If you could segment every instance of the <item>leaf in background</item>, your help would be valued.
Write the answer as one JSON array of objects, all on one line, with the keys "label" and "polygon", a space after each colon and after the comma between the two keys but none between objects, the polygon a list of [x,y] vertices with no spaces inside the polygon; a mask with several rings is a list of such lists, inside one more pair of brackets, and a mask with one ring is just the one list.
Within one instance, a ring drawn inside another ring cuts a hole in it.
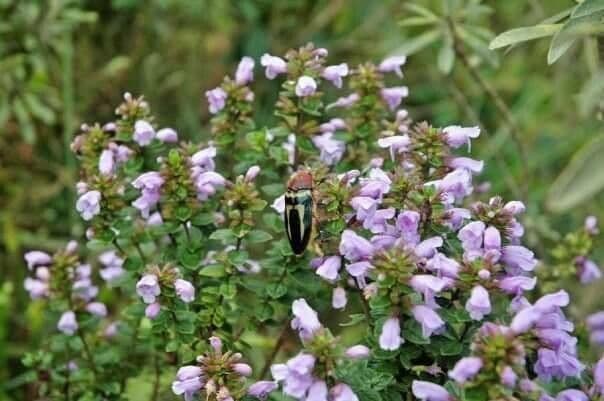
[{"label": "leaf in background", "polygon": [[495,49],[519,43],[553,35],[559,31],[563,24],[551,24],[547,25],[543,24],[544,25],[537,25],[530,27],[523,27],[510,30],[502,33],[490,42],[489,47],[491,49]]},{"label": "leaf in background", "polygon": [[590,79],[585,82],[577,97],[578,107],[580,115],[584,117],[587,117],[597,109],[604,93],[604,71],[601,70],[593,75]]},{"label": "leaf in background", "polygon": [[604,188],[604,152],[604,136],[600,136],[584,146],[575,154],[570,162],[556,179],[552,185],[548,194],[546,204],[549,209],[555,212],[561,212],[566,211],[573,207],[578,205],[594,196]]},{"label": "leaf in background", "polygon": [[557,61],[572,45],[577,38],[591,34],[596,34],[602,32],[603,27],[601,21],[604,16],[604,10],[584,16],[578,17],[573,17],[567,21],[564,25],[555,35],[552,40],[548,54],[547,59],[550,65]]},{"label": "leaf in background", "polygon": [[390,53],[389,56],[402,55],[408,56],[413,54],[423,49],[437,41],[440,36],[441,36],[441,32],[437,30],[430,30],[426,32],[411,39],[405,40],[405,43]]},{"label": "leaf in background", "polygon": [[600,11],[604,10],[604,0],[585,0],[575,8],[571,14],[571,18],[575,18],[580,17],[587,16]]},{"label": "leaf in background", "polygon": [[448,75],[452,70],[454,65],[455,57],[455,52],[453,48],[452,44],[446,41],[439,50],[438,54],[437,63],[439,70],[443,73]]}]

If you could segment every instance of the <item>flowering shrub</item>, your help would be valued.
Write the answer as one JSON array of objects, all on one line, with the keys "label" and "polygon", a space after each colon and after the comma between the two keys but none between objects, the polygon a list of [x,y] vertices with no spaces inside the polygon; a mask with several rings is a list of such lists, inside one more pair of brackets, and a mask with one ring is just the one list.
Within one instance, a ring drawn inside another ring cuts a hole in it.
[{"label": "flowering shrub", "polygon": [[[413,121],[401,105],[409,90],[399,84],[405,57],[390,57],[379,64],[327,65],[327,50],[308,45],[279,57],[266,54],[259,60],[267,79],[281,82],[272,120],[256,118],[253,90],[255,61],[247,56],[240,63],[233,79],[227,76],[219,87],[205,92],[212,118],[212,140],[202,144],[181,141],[173,128],[159,128],[145,100],[126,93],[113,122],[83,126],[72,147],[82,163],[76,208],[88,226],[86,249],[73,242],[53,254],[35,250],[24,255],[30,273],[24,284],[33,299],[44,299],[56,328],[40,352],[28,354],[23,361],[35,374],[39,397],[78,399],[124,399],[129,382],[146,370],[153,371],[152,400],[168,389],[160,380],[166,373],[172,377],[171,391],[187,400],[283,399],[279,394],[306,401],[405,400],[597,400],[604,395],[604,362],[597,362],[587,340],[589,327],[593,343],[604,343],[604,315],[597,313],[574,326],[566,309],[571,298],[562,287],[574,280],[586,284],[600,277],[598,266],[589,258],[598,223],[590,217],[583,228],[565,237],[541,262],[522,244],[524,204],[495,197],[482,202],[473,185],[473,176],[480,173],[484,164],[465,155],[480,132],[478,127],[449,126],[441,129]],[[285,182],[291,173],[301,170],[313,176],[312,242],[302,257],[293,254],[283,224]],[[288,359],[279,361],[280,349]]]}]

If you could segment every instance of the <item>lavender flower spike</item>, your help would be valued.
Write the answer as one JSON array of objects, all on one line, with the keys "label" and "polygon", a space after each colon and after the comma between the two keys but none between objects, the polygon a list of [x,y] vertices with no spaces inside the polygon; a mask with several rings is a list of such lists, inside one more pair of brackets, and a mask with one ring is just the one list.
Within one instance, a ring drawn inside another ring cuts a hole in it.
[{"label": "lavender flower spike", "polygon": [[78,329],[78,325],[74,311],[65,311],[62,315],[57,325],[58,330],[62,332],[67,335],[73,335]]},{"label": "lavender flower spike", "polygon": [[241,60],[237,68],[235,75],[235,81],[239,86],[245,85],[252,81],[253,81],[253,72],[255,64],[254,60],[250,57],[246,56],[241,59]]},{"label": "lavender flower spike", "polygon": [[332,82],[335,87],[340,88],[342,87],[342,78],[348,75],[349,71],[348,65],[345,63],[337,65],[329,66],[325,68],[322,74],[322,77]]},{"label": "lavender flower spike", "polygon": [[176,293],[181,300],[186,303],[189,303],[193,301],[195,297],[195,289],[193,285],[188,281],[181,279],[177,279],[174,283],[174,288],[175,286]]},{"label": "lavender flower spike", "polygon": [[422,335],[426,338],[430,337],[434,333],[439,331],[444,328],[445,323],[435,311],[428,307],[424,305],[417,305],[412,308],[412,313],[415,319],[422,327]]},{"label": "lavender flower spike", "polygon": [[248,394],[261,400],[266,399],[271,392],[275,390],[278,386],[276,382],[272,381],[258,381],[250,386],[247,391]]}]

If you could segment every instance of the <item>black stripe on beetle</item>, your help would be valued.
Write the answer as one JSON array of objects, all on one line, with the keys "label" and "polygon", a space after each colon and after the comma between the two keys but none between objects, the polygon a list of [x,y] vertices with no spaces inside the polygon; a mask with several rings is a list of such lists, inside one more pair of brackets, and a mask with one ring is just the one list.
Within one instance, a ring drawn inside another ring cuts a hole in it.
[{"label": "black stripe on beetle", "polygon": [[307,172],[302,171],[293,175],[288,184],[288,189],[285,195],[285,209],[284,216],[286,233],[293,252],[297,255],[303,254],[309,243],[312,234],[313,212],[312,176]]}]

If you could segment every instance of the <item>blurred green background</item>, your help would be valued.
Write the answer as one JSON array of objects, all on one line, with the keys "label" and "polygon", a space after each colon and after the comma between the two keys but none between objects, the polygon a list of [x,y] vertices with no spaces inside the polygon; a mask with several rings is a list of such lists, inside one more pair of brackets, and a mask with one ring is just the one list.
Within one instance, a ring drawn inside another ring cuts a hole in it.
[{"label": "blurred green background", "polygon": [[[209,133],[204,91],[217,85],[225,73],[231,73],[242,55],[281,54],[308,41],[329,49],[331,62],[355,64],[369,59],[377,62],[390,53],[409,53],[404,80],[412,92],[406,104],[414,121],[429,120],[435,125],[481,125],[484,134],[473,146],[473,155],[486,161],[488,167],[480,180],[490,183],[493,193],[524,200],[530,208],[525,220],[529,244],[542,253],[563,233],[580,225],[588,213],[604,218],[601,189],[604,185],[604,143],[600,108],[604,87],[604,47],[593,34],[581,36],[554,65],[547,65],[548,37],[505,50],[489,51],[488,44],[495,35],[515,27],[534,25],[576,4],[571,0],[487,1],[463,0],[279,0],[100,0],[0,0],[0,399],[23,397],[19,387],[20,356],[39,342],[44,333],[39,305],[30,303],[21,286],[25,271],[21,255],[28,249],[49,249],[83,235],[84,226],[74,211],[74,185],[78,177],[77,164],[68,147],[80,124],[110,121],[124,91],[147,96],[160,126],[173,126],[183,139],[207,140]],[[276,95],[272,86],[262,84],[256,88],[260,116],[268,114]],[[593,295],[602,289],[595,284],[579,302],[586,311],[604,305]]]}]

